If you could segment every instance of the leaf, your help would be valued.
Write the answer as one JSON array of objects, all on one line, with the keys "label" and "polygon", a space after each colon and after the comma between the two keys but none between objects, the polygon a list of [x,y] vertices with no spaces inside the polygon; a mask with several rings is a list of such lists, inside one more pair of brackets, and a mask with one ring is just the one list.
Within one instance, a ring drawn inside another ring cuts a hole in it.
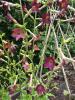
[{"label": "leaf", "polygon": [[70,95],[68,94],[70,93],[66,90],[63,91],[64,96]]},{"label": "leaf", "polygon": [[28,94],[24,91],[22,91],[21,98],[21,100],[32,100],[32,95]]},{"label": "leaf", "polygon": [[74,39],[71,37],[67,39],[63,39],[63,44],[70,42],[70,41]]},{"label": "leaf", "polygon": [[9,95],[8,92],[4,91],[3,90],[2,99],[3,100],[11,100]]},{"label": "leaf", "polygon": [[36,100],[49,100],[47,95],[42,95],[44,96],[38,96]]},{"label": "leaf", "polygon": [[46,95],[52,97],[53,97],[55,96],[51,93],[47,93]]}]

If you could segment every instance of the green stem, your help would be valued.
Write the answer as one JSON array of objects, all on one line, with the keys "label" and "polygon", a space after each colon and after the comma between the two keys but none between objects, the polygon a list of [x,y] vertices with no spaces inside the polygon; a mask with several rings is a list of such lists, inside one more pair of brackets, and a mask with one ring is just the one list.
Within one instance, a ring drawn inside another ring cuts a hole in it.
[{"label": "green stem", "polygon": [[46,37],[45,43],[42,53],[40,60],[39,66],[41,67],[40,72],[40,79],[41,81],[41,77],[43,68],[43,64],[45,52],[47,48],[47,45],[51,31],[51,24],[49,27],[48,33]]},{"label": "green stem", "polygon": [[21,7],[21,11],[23,22],[23,26],[24,24],[24,16],[22,8],[22,4],[21,0],[19,0]]}]

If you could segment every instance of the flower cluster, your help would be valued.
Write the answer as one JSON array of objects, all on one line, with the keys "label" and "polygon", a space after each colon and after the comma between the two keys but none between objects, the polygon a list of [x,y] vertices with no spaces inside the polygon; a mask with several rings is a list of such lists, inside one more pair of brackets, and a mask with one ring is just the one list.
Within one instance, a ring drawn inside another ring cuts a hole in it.
[{"label": "flower cluster", "polygon": [[[2,8],[0,14],[2,14],[0,17],[2,18],[0,22],[2,25],[0,29],[0,69],[1,73],[0,80],[1,87],[5,87],[8,86],[9,95],[12,96],[16,91],[20,94],[21,92],[24,94],[21,96],[29,97],[34,96],[34,99],[46,98],[49,98],[51,95],[50,91],[57,86],[55,86],[55,83],[60,80],[59,79],[58,71],[57,71],[60,66],[64,66],[62,67],[63,69],[68,62],[68,59],[70,62],[75,60],[73,60],[68,58],[65,55],[69,47],[71,49],[68,43],[68,47],[65,44],[70,41],[67,41],[68,36],[68,34],[64,35],[65,31],[69,29],[69,32],[72,33],[72,38],[74,38],[74,27],[72,31],[72,29],[70,23],[72,21],[74,21],[74,16],[71,16],[71,12],[66,9],[72,9],[75,13],[75,9],[70,6],[70,4],[68,7],[68,0],[17,0],[17,1],[13,3],[6,1],[3,0],[2,3],[0,0],[0,8]],[[67,25],[70,26],[70,30],[69,27],[67,29]],[[66,40],[67,42],[66,43],[62,42]],[[22,89],[22,92],[18,90]],[[67,47],[64,51],[64,46],[65,46],[65,49]],[[63,36],[64,40],[62,41]],[[19,83],[20,89],[18,86]],[[61,49],[63,49],[63,53],[62,51]],[[59,17],[61,16],[62,18]],[[70,49],[69,52],[70,54]],[[72,14],[73,15],[73,11]]]},{"label": "flower cluster", "polygon": [[68,6],[68,0],[57,0],[58,5],[60,10],[62,10],[62,9],[66,10]]}]

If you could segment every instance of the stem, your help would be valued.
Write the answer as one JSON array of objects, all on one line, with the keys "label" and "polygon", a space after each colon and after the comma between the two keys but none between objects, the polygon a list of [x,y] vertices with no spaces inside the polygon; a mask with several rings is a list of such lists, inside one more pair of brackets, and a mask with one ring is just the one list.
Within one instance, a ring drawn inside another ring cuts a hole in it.
[{"label": "stem", "polygon": [[[72,57],[68,48],[67,43],[64,44],[67,50],[68,54],[70,58],[69,59],[72,59]],[[65,39],[63,32],[60,26],[60,24],[58,24],[59,26],[60,31],[62,35],[63,39]],[[75,71],[75,62],[74,64],[73,60],[71,60],[72,62],[72,64]]]},{"label": "stem", "polygon": [[[59,51],[58,44],[57,36],[56,35],[54,27],[53,26],[53,30],[55,41],[57,50],[59,55],[60,61],[61,62],[62,60],[62,55],[64,58],[63,52],[61,57],[61,55]],[[66,74],[63,66],[62,65],[62,69],[65,81],[69,94],[71,95],[71,93],[68,82]],[[60,50],[61,50],[61,49],[60,48]]]},{"label": "stem", "polygon": [[68,9],[69,9],[75,12],[75,8],[71,7],[73,6],[68,5]]},{"label": "stem", "polygon": [[30,33],[35,39],[36,37],[37,36],[28,29],[25,30]]},{"label": "stem", "polygon": [[22,4],[21,0],[19,0],[21,7],[21,11],[23,22],[23,26],[24,24],[24,16],[22,8]]},{"label": "stem", "polygon": [[47,45],[51,31],[51,24],[49,27],[48,33],[46,37],[45,43],[42,53],[40,60],[39,66],[41,66],[40,73],[40,78],[41,78],[43,66],[44,56],[47,46]]},{"label": "stem", "polygon": [[31,73],[30,78],[29,87],[33,86],[32,85],[32,81],[33,75]]}]

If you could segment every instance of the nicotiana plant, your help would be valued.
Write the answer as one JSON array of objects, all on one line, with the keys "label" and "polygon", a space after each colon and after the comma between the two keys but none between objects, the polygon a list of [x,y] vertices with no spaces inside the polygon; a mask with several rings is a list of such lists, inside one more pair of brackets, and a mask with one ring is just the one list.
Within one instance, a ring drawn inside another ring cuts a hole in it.
[{"label": "nicotiana plant", "polygon": [[[62,68],[63,72],[64,73],[64,70],[62,66],[66,64],[68,62],[72,62],[72,63],[74,67],[75,60],[72,58],[70,50],[74,49],[73,50],[72,55],[75,54],[74,47],[74,36],[75,29],[74,25],[75,21],[75,10],[72,3],[72,5],[69,5],[71,1],[65,0],[20,0],[14,1],[16,0],[11,0],[7,1],[1,0],[0,3],[0,26],[1,24],[0,31],[0,82],[1,94],[0,98],[3,100],[9,100],[18,97],[17,99],[26,100],[30,100],[34,99],[39,100],[48,100],[50,96],[55,98],[55,96],[51,91],[52,89],[57,88],[57,86],[55,78],[58,73],[58,69]],[[66,79],[65,73],[64,75],[65,81]],[[67,81],[66,82],[68,88],[68,84]]]}]

